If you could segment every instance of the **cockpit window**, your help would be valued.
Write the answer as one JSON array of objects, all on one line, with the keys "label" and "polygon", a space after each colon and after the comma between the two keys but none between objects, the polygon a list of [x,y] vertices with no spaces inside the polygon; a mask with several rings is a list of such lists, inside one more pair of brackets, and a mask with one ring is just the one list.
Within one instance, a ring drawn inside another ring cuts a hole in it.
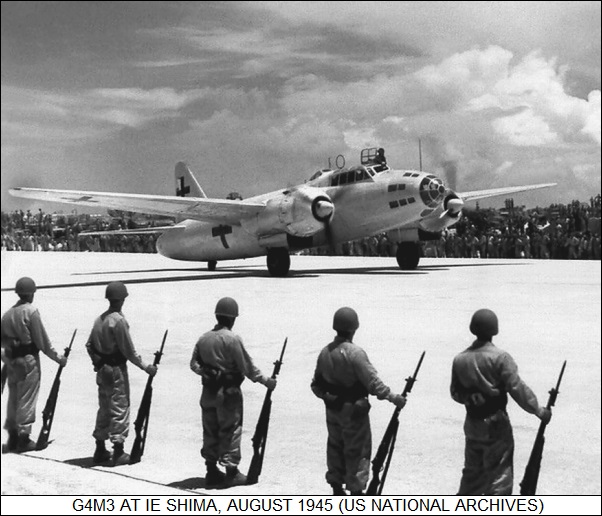
[{"label": "cockpit window", "polygon": [[371,176],[366,167],[362,166],[358,166],[352,168],[348,170],[343,170],[334,174],[331,180],[331,186],[339,186],[365,180],[371,179]]}]

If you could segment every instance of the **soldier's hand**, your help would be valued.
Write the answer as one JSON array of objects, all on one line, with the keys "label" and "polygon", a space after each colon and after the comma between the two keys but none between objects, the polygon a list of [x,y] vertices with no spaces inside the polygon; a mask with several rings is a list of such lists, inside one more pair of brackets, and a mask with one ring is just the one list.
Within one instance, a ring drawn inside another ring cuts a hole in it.
[{"label": "soldier's hand", "polygon": [[65,355],[61,355],[58,360],[58,364],[63,367],[65,367],[67,363],[68,360],[66,356]]},{"label": "soldier's hand", "polygon": [[275,389],[277,382],[278,381],[274,378],[268,377],[266,378],[265,378],[263,383],[266,387],[267,389],[271,391],[271,390]]},{"label": "soldier's hand", "polygon": [[549,409],[545,407],[540,407],[539,412],[538,410],[537,416],[544,424],[548,424],[550,422],[552,414],[550,409]]},{"label": "soldier's hand", "polygon": [[391,394],[389,397],[389,401],[393,403],[397,408],[403,409],[407,402],[407,398],[406,397],[401,395],[402,394]]},{"label": "soldier's hand", "polygon": [[157,366],[153,365],[154,364],[150,364],[146,366],[145,371],[152,377],[154,377],[156,375],[157,371]]}]

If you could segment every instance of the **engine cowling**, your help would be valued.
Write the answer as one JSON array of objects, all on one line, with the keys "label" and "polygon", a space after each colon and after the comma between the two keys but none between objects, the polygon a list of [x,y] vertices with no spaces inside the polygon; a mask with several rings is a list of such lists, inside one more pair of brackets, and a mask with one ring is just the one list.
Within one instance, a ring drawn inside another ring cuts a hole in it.
[{"label": "engine cowling", "polygon": [[420,225],[422,229],[431,232],[436,232],[441,231],[454,224],[460,219],[462,210],[464,203],[454,192],[449,192],[444,201],[433,213],[421,220]]},{"label": "engine cowling", "polygon": [[332,217],[334,213],[334,204],[328,195],[321,189],[308,186],[304,186],[283,192],[283,195],[268,201],[265,210],[257,216],[256,228],[249,228],[261,237],[284,232],[296,237],[309,237],[324,229],[325,225]]}]

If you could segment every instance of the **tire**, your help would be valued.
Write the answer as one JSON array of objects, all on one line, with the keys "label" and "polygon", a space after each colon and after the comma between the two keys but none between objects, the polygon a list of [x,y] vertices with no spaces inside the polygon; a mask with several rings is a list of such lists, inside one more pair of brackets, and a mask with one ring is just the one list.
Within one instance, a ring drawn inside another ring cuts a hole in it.
[{"label": "tire", "polygon": [[290,256],[287,248],[269,248],[267,255],[267,266],[268,270],[272,276],[279,277],[287,276],[290,269]]},{"label": "tire", "polygon": [[403,270],[414,270],[417,268],[420,258],[420,248],[418,242],[401,242],[398,246],[396,257],[399,267]]},{"label": "tire", "polygon": [[209,271],[216,271],[217,261],[214,260],[210,260],[207,264],[207,267]]}]

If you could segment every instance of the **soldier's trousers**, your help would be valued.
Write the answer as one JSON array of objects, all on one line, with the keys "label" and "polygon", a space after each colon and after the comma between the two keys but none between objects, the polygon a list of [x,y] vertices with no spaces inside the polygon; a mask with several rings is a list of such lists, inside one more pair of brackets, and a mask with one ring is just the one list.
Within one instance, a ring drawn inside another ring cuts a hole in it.
[{"label": "soldier's trousers", "polygon": [[29,435],[36,418],[36,408],[40,385],[41,372],[39,354],[15,358],[7,367],[7,380],[9,392],[7,407],[7,413],[4,428],[9,432],[15,432]]},{"label": "soldier's trousers", "polygon": [[243,416],[243,400],[242,393],[239,387],[221,388],[217,390],[204,387],[200,402],[202,410],[203,444],[201,451],[202,458],[210,462],[218,462],[225,467],[237,467],[241,460],[241,443]]},{"label": "soldier's trousers", "polygon": [[130,404],[130,391],[127,364],[116,366],[103,365],[97,372],[96,381],[98,388],[98,397],[99,405],[93,437],[97,440],[109,440],[114,443],[123,443],[127,437],[129,432]]},{"label": "soldier's trousers", "polygon": [[512,495],[513,483],[513,461],[514,443],[512,429],[508,416],[504,411],[498,411],[493,417],[483,420],[466,417],[464,428],[466,438],[465,451],[465,463],[458,495]]},{"label": "soldier's trousers", "polygon": [[327,468],[326,479],[329,484],[346,485],[348,490],[357,492],[365,490],[369,476],[371,449],[371,434],[370,421],[368,413],[369,407],[358,410],[356,406],[346,402],[341,410],[326,409],[326,416],[328,433],[327,448]]}]

